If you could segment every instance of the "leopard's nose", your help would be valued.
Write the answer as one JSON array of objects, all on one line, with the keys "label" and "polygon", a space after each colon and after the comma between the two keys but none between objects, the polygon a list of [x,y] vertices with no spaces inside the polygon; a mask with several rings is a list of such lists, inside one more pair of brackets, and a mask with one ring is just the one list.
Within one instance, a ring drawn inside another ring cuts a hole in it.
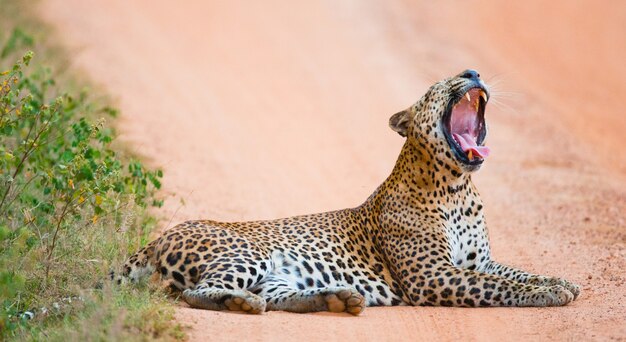
[{"label": "leopard's nose", "polygon": [[480,75],[476,70],[468,69],[464,71],[457,75],[457,77],[464,78],[476,81],[479,81],[480,79]]}]

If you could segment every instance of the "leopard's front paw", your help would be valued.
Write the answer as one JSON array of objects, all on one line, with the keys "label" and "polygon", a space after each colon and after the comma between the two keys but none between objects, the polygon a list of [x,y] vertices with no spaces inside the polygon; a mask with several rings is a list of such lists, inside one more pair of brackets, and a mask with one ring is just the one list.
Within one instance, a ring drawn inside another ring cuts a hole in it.
[{"label": "leopard's front paw", "polygon": [[562,286],[572,293],[573,297],[573,300],[576,300],[579,295],[581,291],[581,287],[578,285],[561,278],[553,278],[553,284]]},{"label": "leopard's front paw", "polygon": [[343,289],[336,292],[326,295],[325,299],[327,303],[329,311],[334,312],[347,312],[353,315],[357,315],[361,314],[365,307],[365,298],[358,291],[351,289]]},{"label": "leopard's front paw", "polygon": [[534,285],[543,286],[548,286],[548,287],[560,285],[572,293],[574,301],[579,295],[581,290],[579,285],[573,283],[561,278],[555,277],[547,277],[539,276],[532,279],[530,283]]},{"label": "leopard's front paw", "polygon": [[553,306],[562,306],[566,305],[571,302],[574,298],[573,294],[569,290],[564,287],[560,285],[555,285],[557,286],[543,287],[537,290],[531,295],[528,297],[528,301],[526,306],[536,306],[540,307]]}]

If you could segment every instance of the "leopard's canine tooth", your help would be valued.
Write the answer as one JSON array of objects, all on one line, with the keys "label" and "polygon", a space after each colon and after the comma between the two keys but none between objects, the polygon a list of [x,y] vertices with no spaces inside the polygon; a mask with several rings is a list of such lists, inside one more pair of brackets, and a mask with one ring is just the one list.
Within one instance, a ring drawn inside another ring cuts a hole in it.
[{"label": "leopard's canine tooth", "polygon": [[486,103],[487,101],[487,94],[482,90],[480,90],[480,95],[483,99]]}]

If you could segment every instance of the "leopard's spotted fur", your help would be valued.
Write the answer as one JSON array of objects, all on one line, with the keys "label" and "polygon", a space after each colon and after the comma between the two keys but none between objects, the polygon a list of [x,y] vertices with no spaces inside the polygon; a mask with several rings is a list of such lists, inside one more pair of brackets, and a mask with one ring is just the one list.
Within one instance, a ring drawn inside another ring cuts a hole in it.
[{"label": "leopard's spotted fur", "polygon": [[395,114],[390,120],[391,128],[407,138],[391,175],[363,204],[356,208],[268,221],[225,223],[205,220],[185,222],[167,231],[134,255],[125,263],[121,279],[137,280],[142,276],[155,272],[183,292],[183,299],[192,306],[212,310],[239,310],[259,314],[267,310],[283,310],[297,312],[328,311],[360,314],[365,306],[386,305],[497,306],[546,306],[565,305],[577,297],[580,291],[578,286],[563,279],[534,275],[499,264],[491,259],[490,250],[482,203],[469,174],[480,167],[480,163],[469,163],[451,150],[451,143],[443,136],[444,114],[469,88],[478,87],[487,90],[476,71],[468,70],[456,76],[434,84],[417,103],[405,111]]}]

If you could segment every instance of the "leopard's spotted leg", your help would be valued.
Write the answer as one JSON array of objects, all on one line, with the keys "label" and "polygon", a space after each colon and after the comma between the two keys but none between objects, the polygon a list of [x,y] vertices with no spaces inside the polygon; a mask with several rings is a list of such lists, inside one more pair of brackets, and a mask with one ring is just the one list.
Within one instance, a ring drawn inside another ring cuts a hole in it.
[{"label": "leopard's spotted leg", "polygon": [[183,291],[183,299],[192,307],[210,310],[220,310],[241,311],[253,314],[259,314],[264,312],[266,307],[266,303],[264,299],[244,289],[226,289],[219,284],[211,284],[211,286],[206,282],[198,284],[194,289],[187,289]]},{"label": "leopard's spotted leg", "polygon": [[472,270],[462,269],[449,265],[442,265],[421,273],[417,281],[410,283],[404,280],[403,284],[408,287],[405,292],[410,297],[410,302],[414,305],[457,306],[475,307],[482,306],[515,306],[524,307],[531,306],[538,307],[566,305],[574,299],[571,292],[559,285],[549,287],[524,284],[499,276],[482,273]]},{"label": "leopard's spotted leg", "polygon": [[267,303],[267,310],[278,310],[301,313],[325,311],[336,312],[346,312],[354,315],[358,315],[362,313],[365,307],[365,300],[362,294],[354,289],[345,287],[334,287],[300,290],[289,287],[287,283],[277,278],[270,278],[257,285],[253,291],[265,299]]},{"label": "leopard's spotted leg", "polygon": [[[445,236],[436,230],[431,232],[408,232],[402,237],[411,236],[417,241],[428,241],[430,253],[426,256],[403,253],[402,244],[391,238],[384,241],[387,254],[391,256],[391,264],[393,273],[398,277],[407,301],[413,305],[450,306],[464,306],[468,307],[485,306],[564,306],[573,300],[573,294],[562,286],[558,285],[549,287],[524,284],[501,276],[479,272],[475,270],[463,269],[454,266],[449,256],[445,254],[448,244]],[[421,267],[425,259],[429,262],[428,267]]]},{"label": "leopard's spotted leg", "polygon": [[533,274],[517,269],[498,263],[494,261],[490,261],[483,266],[478,270],[489,274],[498,275],[521,283],[540,286],[554,286],[559,285],[565,288],[573,294],[574,301],[579,296],[580,292],[580,286],[561,278]]}]

